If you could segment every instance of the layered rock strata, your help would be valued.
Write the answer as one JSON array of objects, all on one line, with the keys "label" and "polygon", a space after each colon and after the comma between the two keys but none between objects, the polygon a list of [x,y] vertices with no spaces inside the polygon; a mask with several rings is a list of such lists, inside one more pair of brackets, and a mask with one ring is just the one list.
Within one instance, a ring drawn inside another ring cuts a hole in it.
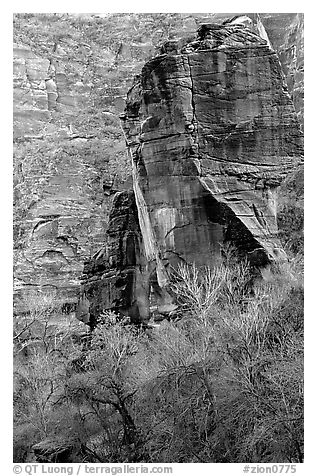
[{"label": "layered rock strata", "polygon": [[[111,204],[110,189],[115,177],[108,163],[124,152],[118,118],[115,123],[120,138],[99,138],[100,130],[106,124],[113,124],[109,121],[114,115],[105,115],[100,126],[95,116],[86,113],[91,100],[91,88],[77,80],[82,66],[77,64],[78,74],[75,78],[69,73],[70,63],[67,54],[59,47],[47,58],[37,55],[27,45],[15,44],[14,49],[14,195],[14,233],[15,255],[14,269],[15,285],[15,307],[18,312],[28,305],[28,295],[43,291],[51,293],[64,305],[66,311],[76,307],[84,261],[103,245],[108,221],[108,210]],[[74,126],[81,118],[83,125]]]},{"label": "layered rock strata", "polygon": [[[222,245],[227,242],[233,243],[256,267],[286,258],[279,241],[276,221],[277,189],[282,181],[302,160],[302,137],[298,121],[278,58],[266,36],[247,26],[248,22],[228,22],[224,25],[204,24],[199,28],[197,40],[187,43],[174,41],[163,45],[161,54],[146,63],[128,94],[125,113],[121,118],[132,165],[135,202],[133,223],[139,239],[133,241],[133,262],[128,265],[119,260],[114,260],[115,280],[127,280],[123,286],[124,301],[118,307],[116,285],[109,274],[110,267],[104,266],[104,278],[98,280],[98,288],[109,297],[86,296],[90,303],[102,303],[103,308],[120,308],[145,321],[149,316],[149,302],[147,298],[152,292],[162,308],[172,306],[172,299],[169,289],[171,271],[181,262],[212,266],[219,258]],[[110,248],[102,251],[102,260],[128,253],[122,239],[116,238],[117,247],[114,254],[111,248],[113,224],[108,231]],[[99,255],[92,262],[91,275],[85,282],[91,290],[91,278],[96,279]],[[133,232],[121,226],[119,235]],[[122,208],[119,202],[113,206]]]},{"label": "layered rock strata", "polygon": [[[268,37],[273,49],[277,52],[296,111],[302,122],[303,116],[303,15],[294,13],[282,14],[216,14],[135,14],[107,15],[104,19],[97,15],[15,15],[14,78],[14,200],[15,287],[17,310],[25,307],[28,293],[32,294],[38,290],[51,291],[67,309],[72,309],[77,301],[84,261],[103,246],[113,190],[121,190],[127,186],[121,182],[130,174],[130,168],[123,172],[126,165],[124,139],[119,129],[118,117],[124,106],[124,97],[134,75],[148,58],[155,54],[157,44],[164,38],[174,39],[162,47],[164,54],[173,55],[189,42],[185,37],[194,37],[198,25],[209,22],[245,25],[255,33]],[[186,39],[176,41],[180,36]]]},{"label": "layered rock strata", "polygon": [[212,22],[228,24],[243,24],[257,33],[270,44],[272,48],[277,54],[281,64],[282,70],[285,75],[286,83],[302,128],[304,121],[304,13],[266,13],[224,14],[218,13],[213,15]]},{"label": "layered rock strata", "polygon": [[140,76],[128,94],[126,112],[122,119],[128,147],[133,162],[135,195],[147,261],[156,263],[158,285],[163,288],[168,285],[170,269],[182,261],[201,265],[214,263],[224,242],[231,242],[246,253],[251,261],[258,265],[286,258],[277,237],[276,212],[276,189],[289,172],[301,161],[303,152],[300,128],[278,59],[268,42],[242,24],[213,25],[207,24],[200,27],[197,40],[177,50],[177,44],[145,65]]}]

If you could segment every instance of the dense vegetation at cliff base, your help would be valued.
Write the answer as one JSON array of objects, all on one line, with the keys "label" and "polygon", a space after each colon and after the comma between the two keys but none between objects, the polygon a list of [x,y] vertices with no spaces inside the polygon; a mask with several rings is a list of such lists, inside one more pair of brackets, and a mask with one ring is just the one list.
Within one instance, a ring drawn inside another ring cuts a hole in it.
[{"label": "dense vegetation at cliff base", "polygon": [[102,313],[97,327],[91,332],[79,332],[67,327],[54,303],[54,296],[29,297],[29,313],[16,319],[15,334],[15,432],[14,445],[15,461],[72,462],[301,462],[303,458],[303,287],[301,258],[295,258],[274,270],[264,270],[260,279],[251,276],[248,264],[235,260],[231,255],[212,270],[182,267],[177,272],[173,287],[179,303],[181,316],[173,321],[164,320],[157,328],[138,328],[110,313]]}]

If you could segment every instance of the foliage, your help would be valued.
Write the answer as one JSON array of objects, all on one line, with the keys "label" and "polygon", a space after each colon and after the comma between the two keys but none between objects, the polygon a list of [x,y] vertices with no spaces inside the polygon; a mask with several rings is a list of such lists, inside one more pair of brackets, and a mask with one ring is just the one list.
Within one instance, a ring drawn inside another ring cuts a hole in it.
[{"label": "foliage", "polygon": [[[182,267],[177,270],[173,289],[181,307],[182,318],[174,322],[163,321],[159,328],[148,330],[132,326],[127,318],[122,320],[112,313],[102,313],[98,325],[87,340],[75,339],[66,333],[48,333],[46,324],[37,332],[39,345],[34,346],[35,329],[20,325],[16,332],[17,356],[22,352],[21,339],[23,335],[28,349],[27,359],[16,359],[16,452],[18,460],[23,461],[32,444],[54,435],[78,441],[79,461],[152,462],[302,462],[303,456],[303,291],[301,258],[297,258],[274,269],[262,270],[262,279],[254,278],[246,262],[239,263],[228,257],[212,270]],[[45,323],[53,310],[46,304],[29,317]]]},{"label": "foliage", "polygon": [[59,403],[65,392],[65,382],[67,378],[69,365],[81,354],[82,345],[78,340],[77,333],[62,312],[55,295],[51,293],[33,293],[26,297],[25,307],[29,311],[14,317],[14,425],[15,429],[14,438],[14,460],[24,460],[30,451],[32,446],[47,437],[60,434],[68,434],[69,430],[73,431],[73,422],[67,423],[71,409],[66,404],[61,412]]},{"label": "foliage", "polygon": [[[229,290],[233,281],[227,268],[219,273],[220,269],[201,273],[196,269],[179,269],[183,280],[177,286],[182,303],[186,302],[187,316],[175,324],[168,324],[159,331],[150,347],[151,360],[148,369],[149,377],[143,400],[139,401],[140,408],[151,403],[155,395],[155,409],[146,413],[152,415],[152,420],[141,421],[152,435],[150,445],[152,458],[157,461],[200,462],[300,462],[303,457],[303,327],[302,284],[299,279],[294,279],[294,271],[287,265],[273,273],[270,278],[255,285],[252,292],[246,293],[241,303],[241,293],[236,291],[234,298]],[[235,283],[236,289],[243,289],[246,281],[246,269],[244,263]],[[216,278],[210,287],[210,279],[212,275]],[[158,376],[153,380],[153,368]],[[219,291],[213,295],[214,285]]]}]

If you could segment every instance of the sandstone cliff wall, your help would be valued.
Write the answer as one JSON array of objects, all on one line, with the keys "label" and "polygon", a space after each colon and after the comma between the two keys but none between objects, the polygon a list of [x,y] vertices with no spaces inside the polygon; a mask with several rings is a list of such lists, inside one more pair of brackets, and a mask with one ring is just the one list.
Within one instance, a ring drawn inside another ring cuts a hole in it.
[{"label": "sandstone cliff wall", "polygon": [[[125,139],[120,130],[118,115],[124,110],[124,98],[133,78],[147,59],[154,55],[158,44],[165,38],[174,39],[192,37],[200,24],[207,21],[222,22],[231,18],[234,14],[191,15],[187,14],[136,15],[130,14],[97,16],[53,15],[29,15],[16,15],[15,22],[14,75],[14,194],[15,206],[14,229],[15,255],[15,289],[18,300],[30,291],[51,289],[70,308],[76,304],[85,261],[89,259],[104,246],[114,191],[130,188],[132,171],[125,154]],[[262,22],[273,46],[277,50],[296,109],[302,121],[303,57],[303,16],[295,14],[261,14]],[[188,178],[187,188],[194,188],[194,194],[202,194],[208,202],[211,196],[195,178]],[[159,212],[158,220],[172,228],[176,218],[169,208]],[[206,240],[208,233],[202,203],[196,203],[201,224],[200,233]],[[257,27],[256,14],[249,14],[254,32]],[[223,233],[223,225],[216,224],[213,233]],[[161,279],[165,280],[165,263],[161,261]],[[187,175],[197,170],[184,162],[182,167],[188,167]],[[218,245],[210,241],[209,249],[214,250]],[[190,118],[190,107],[185,103],[184,107]],[[172,244],[174,234],[166,236]],[[139,202],[143,186],[140,181]],[[171,247],[171,260],[176,247]],[[173,51],[173,43],[167,49]]]},{"label": "sandstone cliff wall", "polygon": [[[286,258],[278,238],[277,219],[277,186],[302,162],[303,152],[300,126],[278,57],[264,32],[246,19],[248,23],[232,21],[223,25],[205,24],[200,27],[197,39],[188,43],[174,41],[165,44],[160,54],[147,63],[128,94],[125,114],[121,117],[132,165],[134,191],[147,266],[143,267],[142,278],[148,280],[155,294],[160,295],[162,304],[172,304],[168,289],[170,272],[181,262],[195,263],[199,266],[213,265],[220,255],[221,245],[232,242],[254,264],[260,266],[272,261]],[[149,316],[143,310],[140,314],[143,319]],[[107,307],[107,299],[102,302]]]}]

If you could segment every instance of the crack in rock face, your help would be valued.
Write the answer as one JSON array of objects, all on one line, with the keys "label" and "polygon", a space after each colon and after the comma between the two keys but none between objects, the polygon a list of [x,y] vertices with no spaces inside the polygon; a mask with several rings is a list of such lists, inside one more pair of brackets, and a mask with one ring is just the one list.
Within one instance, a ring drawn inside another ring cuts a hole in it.
[{"label": "crack in rock face", "polygon": [[[133,305],[142,310],[136,314],[144,321],[149,317],[145,295],[152,287],[162,306],[173,301],[169,293],[169,270],[180,262],[194,263],[198,266],[213,265],[219,257],[221,246],[227,242],[232,243],[257,266],[286,258],[278,238],[276,218],[276,190],[281,182],[303,159],[302,136],[292,101],[288,93],[278,57],[264,36],[248,28],[248,21],[222,25],[204,24],[199,28],[197,39],[178,48],[175,44],[162,48],[163,53],[146,63],[128,94],[125,113],[122,117],[122,125],[133,167],[134,194],[137,209],[139,233],[138,249],[132,273],[134,285],[130,287],[130,305],[126,304],[126,311]],[[138,296],[137,291],[141,286],[144,292]]]}]

